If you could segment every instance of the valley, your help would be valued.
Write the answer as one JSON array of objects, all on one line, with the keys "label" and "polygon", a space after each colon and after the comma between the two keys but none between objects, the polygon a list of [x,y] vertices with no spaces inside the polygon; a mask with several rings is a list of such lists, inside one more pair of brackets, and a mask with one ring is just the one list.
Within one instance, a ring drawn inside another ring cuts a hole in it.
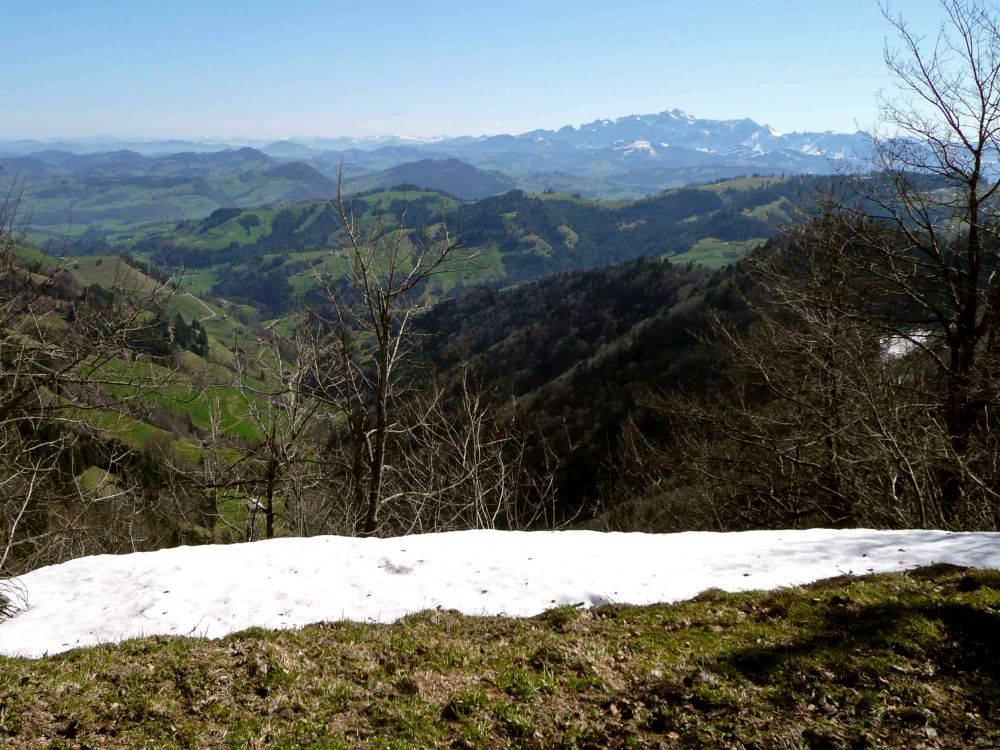
[{"label": "valley", "polygon": [[863,134],[804,133],[781,135],[748,119],[727,121],[701,120],[676,110],[655,115],[630,116],[551,131],[537,130],[514,136],[463,137],[425,142],[377,139],[362,141],[286,141],[235,148],[214,144],[165,142],[51,143],[0,141],[0,186],[22,178],[24,207],[35,242],[64,243],[83,235],[92,240],[108,234],[117,241],[156,229],[156,223],[202,218],[218,208],[247,207],[314,200],[330,196],[342,177],[345,191],[354,193],[405,185],[444,192],[464,200],[479,199],[518,189],[531,193],[563,192],[601,199],[636,199],[669,189],[751,174],[825,174],[861,166],[871,147]]},{"label": "valley", "polygon": [[[11,323],[30,324],[37,304],[51,310],[44,339],[103,329],[94,343],[95,359],[79,352],[69,368],[83,368],[96,392],[88,396],[71,386],[60,407],[82,428],[69,435],[72,468],[53,470],[56,494],[72,487],[80,499],[76,512],[90,515],[92,499],[122,496],[155,509],[171,496],[172,513],[142,511],[147,543],[252,539],[320,522],[348,531],[358,520],[323,511],[323,441],[346,429],[342,390],[307,392],[303,401],[285,401],[289,377],[321,387],[320,351],[305,321],[359,292],[336,185],[309,168],[268,166],[262,154],[244,151],[136,159],[107,153],[80,156],[97,175],[82,179],[48,176],[59,188],[32,189],[26,174],[17,211],[28,211],[25,231],[18,235],[12,213],[6,229],[8,273],[31,272],[37,280],[32,307],[19,311],[18,297],[11,298]],[[519,481],[528,518],[585,520],[598,511],[618,439],[636,407],[635,394],[674,380],[693,341],[686,328],[707,293],[730,277],[711,273],[759,247],[790,217],[814,178],[743,178],[670,191],[640,200],[596,200],[550,190],[535,195],[517,189],[475,200],[413,185],[346,194],[343,205],[365,241],[399,243],[403,271],[412,255],[447,232],[460,242],[461,260],[435,268],[417,287],[404,378],[408,389],[443,388],[438,398],[455,399],[454,384],[475,382],[478,417],[519,455]],[[63,222],[56,205],[69,205],[89,185],[86,229],[56,245],[42,221]],[[284,199],[241,208],[149,197],[165,179],[179,195],[188,190],[219,203],[281,195]],[[636,374],[610,389],[600,384],[627,361]],[[135,310],[120,332],[98,318]],[[372,329],[360,329],[358,364],[364,368]],[[177,221],[128,214],[130,204],[137,211],[180,212]],[[102,544],[130,543],[136,530],[117,529]],[[325,200],[301,201],[300,189],[327,193]],[[278,445],[278,431],[293,430],[295,444]],[[292,472],[281,450],[294,450],[300,462]],[[290,509],[289,482],[304,483]],[[664,336],[677,339],[676,349],[660,349]],[[21,563],[51,552],[44,544]],[[433,387],[425,371],[439,372],[441,383]],[[53,170],[65,163],[48,154]]]},{"label": "valley", "polygon": [[[251,539],[320,521],[319,530],[357,531],[366,482],[380,482],[371,435],[389,429],[389,411],[418,420],[421,407],[452,430],[462,408],[500,445],[519,474],[496,479],[495,490],[512,481],[523,498],[492,513],[506,523],[608,523],[622,499],[641,491],[621,474],[635,461],[634,440],[667,446],[685,430],[664,417],[662,398],[731,398],[741,376],[716,342],[746,330],[761,314],[753,300],[756,259],[787,252],[797,231],[828,195],[865,194],[864,178],[828,173],[857,167],[871,145],[862,134],[780,134],[751,120],[703,121],[675,110],[519,135],[430,140],[284,141],[238,148],[186,142],[184,152],[161,153],[179,144],[135,142],[112,152],[69,142],[38,151],[32,143],[0,144],[0,165],[18,221],[6,230],[20,266],[51,279],[72,279],[61,304],[90,290],[115,306],[122,299],[145,303],[145,338],[108,357],[125,385],[110,382],[103,390],[129,407],[99,408],[95,425],[117,424],[116,440],[141,453],[180,505],[175,538]],[[414,440],[396,460],[401,473],[426,451],[451,451],[469,437],[449,432],[449,448],[408,425]],[[330,486],[322,465],[330,460],[354,462],[334,483],[353,495],[353,507],[320,510]],[[107,457],[75,469],[79,478],[114,469]],[[417,522],[412,508],[390,511],[401,528]],[[411,477],[399,473],[394,497],[409,498]],[[658,518],[656,530],[684,529],[688,520]],[[446,245],[450,250],[425,269],[418,260]],[[362,470],[358,450],[363,444],[374,464]]]},{"label": "valley", "polygon": [[[323,478],[323,439],[358,445],[343,405],[354,366],[368,389],[382,368],[373,357],[380,324],[359,306],[377,298],[368,283],[385,283],[435,243],[452,242],[459,251],[408,289],[406,302],[385,320],[406,320],[405,357],[397,371],[408,391],[439,390],[392,406],[402,414],[426,397],[455,409],[465,397],[517,462],[524,506],[515,511],[536,523],[590,523],[614,509],[628,444],[637,429],[652,440],[669,439],[662,420],[645,404],[655,393],[722,392],[731,387],[727,364],[710,346],[719,314],[744,327],[757,315],[742,298],[748,279],[740,261],[759,253],[800,220],[817,196],[849,186],[844,176],[749,174],[660,190],[641,198],[623,198],[605,182],[603,198],[546,186],[535,193],[519,187],[526,182],[432,151],[433,158],[396,163],[443,146],[500,160],[546,144],[592,161],[625,136],[648,143],[669,133],[692,148],[669,179],[682,180],[712,159],[736,159],[794,148],[813,157],[819,143],[838,143],[844,160],[849,139],[781,138],[750,121],[704,122],[675,111],[517,137],[325,150],[288,141],[263,149],[196,150],[166,155],[128,151],[73,153],[51,150],[1,158],[19,214],[18,263],[74,284],[62,297],[91,289],[113,300],[145,297],[150,341],[133,342],[109,359],[123,381],[103,387],[129,407],[102,409],[89,424],[111,426],[126,449],[139,451],[184,508],[168,533],[184,539],[250,539],[315,522],[329,480]],[[319,529],[352,531],[361,502],[357,466],[346,474],[356,507],[327,514]],[[349,316],[356,331],[336,355],[333,313]],[[653,146],[623,150],[615,159],[652,159],[663,170],[662,154]],[[107,457],[75,469],[77,478],[116,470]],[[327,387],[318,367],[344,367],[341,383]],[[288,517],[287,481],[296,485],[297,520]],[[286,401],[289,377],[302,384],[304,400]],[[359,425],[369,423],[371,391],[363,399]],[[282,450],[294,451],[302,463],[291,473]],[[279,446],[281,430],[291,430],[296,442]],[[138,370],[129,360],[149,358]]]},{"label": "valley", "polygon": [[906,5],[747,3],[436,3],[134,4],[53,2],[4,8],[0,134],[0,747],[76,750],[103,748],[502,748],[953,749],[996,747],[1000,720],[1000,11],[982,0],[937,0]]}]

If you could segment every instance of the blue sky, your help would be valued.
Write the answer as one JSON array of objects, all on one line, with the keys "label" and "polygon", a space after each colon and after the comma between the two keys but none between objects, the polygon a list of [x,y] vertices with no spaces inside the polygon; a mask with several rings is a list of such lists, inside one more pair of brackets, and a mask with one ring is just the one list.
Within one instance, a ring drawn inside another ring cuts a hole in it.
[{"label": "blue sky", "polygon": [[[675,108],[706,118],[750,117],[781,130],[852,130],[875,123],[877,90],[891,86],[882,61],[882,44],[890,32],[875,0],[841,0],[837,2],[746,0],[493,1],[301,0],[262,2],[251,0],[38,0],[28,3],[0,0],[0,137],[55,137],[106,134],[144,138],[229,136],[267,139],[298,135],[368,135],[388,133],[422,136],[514,132]],[[935,0],[907,0],[896,5],[917,29],[933,32],[942,17]]]}]

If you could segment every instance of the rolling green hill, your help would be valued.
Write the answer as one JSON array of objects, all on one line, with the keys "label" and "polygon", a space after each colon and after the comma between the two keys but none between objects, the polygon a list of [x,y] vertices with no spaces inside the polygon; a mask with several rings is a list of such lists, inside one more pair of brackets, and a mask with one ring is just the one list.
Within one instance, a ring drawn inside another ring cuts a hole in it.
[{"label": "rolling green hill", "polygon": [[[76,544],[94,545],[84,549],[111,552],[218,539],[214,526],[227,538],[252,524],[243,487],[202,488],[208,470],[224,477],[230,466],[253,450],[272,423],[270,393],[277,388],[263,356],[274,357],[252,315],[239,308],[196,296],[132,256],[84,256],[59,260],[7,242],[0,246],[0,442],[8,452],[0,469],[5,480],[4,510],[21,501],[31,524],[19,528],[28,535],[43,527],[66,541],[61,547],[35,551],[30,536],[8,558],[12,568],[62,558]],[[126,527],[114,526],[122,517],[107,518],[106,506],[131,501]],[[17,463],[18,450],[33,457],[31,464]],[[24,487],[29,489],[28,499],[18,500]]]},{"label": "rolling green hill", "polygon": [[[451,231],[464,236],[467,251],[477,257],[464,274],[450,274],[435,281],[443,294],[481,283],[503,287],[574,269],[608,266],[642,256],[721,268],[762,243],[794,213],[794,206],[817,184],[809,178],[744,178],[737,180],[671,191],[641,201],[596,201],[559,193],[528,194],[517,190],[475,201],[464,201],[430,190],[376,190],[351,197],[352,210],[363,227],[379,216],[390,226],[402,216],[409,227],[436,227],[443,216]],[[271,315],[289,307],[295,295],[309,292],[317,265],[343,241],[337,208],[326,200],[269,208],[217,209],[204,219],[177,223],[167,231],[156,229],[129,244],[136,253],[174,270],[183,268],[189,278],[186,289],[264,307]]]},{"label": "rolling green hill", "polygon": [[[212,154],[181,154],[129,163],[127,170],[110,170],[104,162],[85,163],[72,169],[54,155],[45,173],[27,172],[20,174],[21,210],[33,242],[62,252],[67,242],[81,246],[105,236],[116,243],[127,242],[150,231],[149,223],[166,222],[166,226],[183,219],[199,219],[224,206],[290,203],[334,195],[336,184],[312,167],[301,163],[280,163],[251,148]],[[5,170],[0,173],[0,187],[9,187],[18,173]]]},{"label": "rolling green hill", "polygon": [[[426,355],[446,372],[463,356],[471,357],[501,401],[512,396],[538,423],[578,482],[571,490],[578,499],[588,497],[600,479],[591,470],[605,463],[623,422],[634,412],[634,392],[682,379],[705,368],[683,364],[692,343],[688,328],[697,322],[706,296],[720,278],[694,265],[723,266],[766,240],[812,183],[804,178],[785,180],[750,178],[673,191],[639,201],[597,201],[551,192],[535,195],[514,191],[472,202],[429,190],[380,190],[352,196],[349,206],[363,228],[380,218],[390,228],[403,217],[412,232],[405,242],[418,242],[417,232],[439,231],[441,219],[466,238],[466,249],[476,258],[468,267],[437,276],[428,289],[431,301],[450,298],[419,322],[428,334]],[[151,295],[163,274],[180,284],[161,299],[166,336],[177,315],[182,326],[199,325],[206,333],[208,358],[184,352],[173,383],[158,396],[144,399],[152,416],[119,423],[133,446],[174,441],[180,454],[191,456],[190,439],[210,427],[195,385],[212,372],[211,392],[231,436],[250,440],[231,389],[234,340],[258,337],[262,320],[285,334],[299,298],[308,298],[317,273],[337,270],[328,260],[344,239],[336,206],[328,200],[255,208],[217,208],[205,217],[151,227],[148,233],[121,243],[133,256],[83,255],[65,260],[64,269],[79,293],[91,287]],[[310,177],[309,168],[291,164],[272,168],[285,179]],[[463,291],[482,284],[490,288],[462,296]],[[620,383],[610,390],[597,387],[602,382]]]},{"label": "rolling green hill", "polygon": [[480,170],[456,159],[432,160],[428,159],[400,165],[388,170],[351,179],[346,182],[346,190],[351,193],[385,189],[405,185],[439,191],[465,199],[479,199],[509,191],[516,187],[515,181],[499,172]]}]

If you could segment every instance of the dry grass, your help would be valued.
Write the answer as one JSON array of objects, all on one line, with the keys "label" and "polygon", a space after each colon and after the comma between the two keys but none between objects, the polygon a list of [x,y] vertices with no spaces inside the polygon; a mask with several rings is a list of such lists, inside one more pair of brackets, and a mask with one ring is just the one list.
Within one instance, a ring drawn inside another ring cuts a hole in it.
[{"label": "dry grass", "polygon": [[909,574],[837,579],[805,588],[735,595],[709,591],[689,603],[644,607],[561,608],[529,620],[466,617],[452,612],[424,612],[391,625],[323,624],[288,632],[252,630],[221,640],[155,638],[81,650],[40,660],[0,660],[0,746],[15,748],[501,748],[988,748],[1000,747],[1000,573],[938,566]]}]

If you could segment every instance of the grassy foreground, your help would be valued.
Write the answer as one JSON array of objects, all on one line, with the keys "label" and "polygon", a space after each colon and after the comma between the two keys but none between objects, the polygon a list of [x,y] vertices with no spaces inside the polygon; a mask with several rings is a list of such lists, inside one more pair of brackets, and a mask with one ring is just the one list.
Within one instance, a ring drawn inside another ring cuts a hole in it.
[{"label": "grassy foreground", "polygon": [[0,660],[0,748],[500,748],[610,748],[681,747],[728,748],[1000,748],[1000,573],[941,565],[904,574],[835,579],[800,588],[734,595],[709,590],[691,602],[645,607],[560,608],[528,620],[468,617],[446,611],[420,613],[392,625],[324,624],[286,633],[255,629],[220,640],[155,638],[80,650],[40,660]]}]

